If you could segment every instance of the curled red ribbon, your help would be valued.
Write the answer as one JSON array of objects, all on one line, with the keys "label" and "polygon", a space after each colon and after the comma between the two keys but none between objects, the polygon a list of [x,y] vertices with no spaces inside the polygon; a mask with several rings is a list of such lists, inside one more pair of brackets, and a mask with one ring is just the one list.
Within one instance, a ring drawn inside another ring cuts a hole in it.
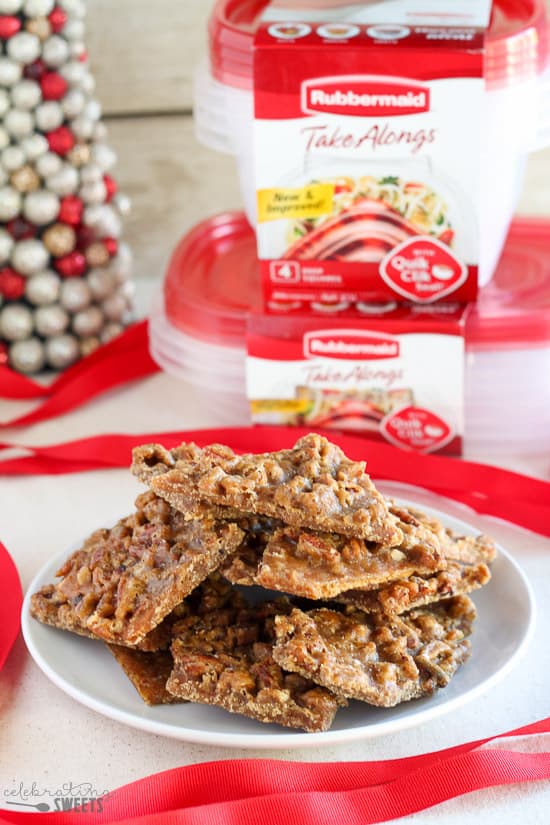
[{"label": "curled red ribbon", "polygon": [[120,335],[68,369],[50,384],[45,385],[17,373],[6,366],[0,366],[0,397],[10,400],[43,400],[29,413],[0,422],[0,428],[14,428],[30,425],[60,415],[78,407],[105,391],[156,372],[159,368],[149,354],[147,322],[143,321],[129,327]]},{"label": "curled red ribbon", "polygon": [[0,541],[0,580],[2,588],[2,596],[0,600],[0,671],[3,666],[19,633],[20,625],[20,616],[23,598],[19,576],[15,565],[5,546]]},{"label": "curled red ribbon", "polygon": [[[515,750],[479,749],[493,740],[550,732],[550,718],[502,734],[431,753],[401,759],[375,762],[303,763],[272,760],[231,760],[187,766],[153,775],[125,786],[104,797],[92,813],[83,811],[45,813],[42,820],[48,825],[106,825],[113,823],[168,825],[271,825],[332,825],[336,821],[352,825],[373,825],[420,811],[445,801],[483,788],[548,779],[550,775],[550,753],[524,753]],[[35,814],[0,810],[0,823],[33,824]]]}]

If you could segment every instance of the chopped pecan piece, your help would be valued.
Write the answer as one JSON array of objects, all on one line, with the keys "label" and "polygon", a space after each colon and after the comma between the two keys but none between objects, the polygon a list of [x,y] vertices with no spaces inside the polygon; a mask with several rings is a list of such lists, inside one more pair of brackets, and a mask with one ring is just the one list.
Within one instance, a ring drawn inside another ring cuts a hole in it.
[{"label": "chopped pecan piece", "polygon": [[365,463],[350,461],[340,449],[319,435],[311,434],[298,441],[292,449],[272,453],[237,455],[228,447],[215,445],[200,449],[193,445],[183,445],[171,453],[158,445],[147,445],[134,450],[133,472],[147,481],[153,490],[177,509],[188,510],[190,498],[216,506],[235,508],[242,513],[252,513],[279,519],[289,526],[303,527],[362,538],[390,545],[398,545],[403,539],[396,519],[389,511],[385,501],[365,472]]},{"label": "chopped pecan piece", "polygon": [[307,612],[296,609],[288,616],[278,616],[275,621],[276,643],[273,652],[274,659],[284,668],[298,673],[339,695],[379,706],[390,707],[404,701],[433,693],[436,688],[445,686],[458,668],[468,658],[470,646],[466,637],[470,634],[475,612],[473,604],[467,597],[458,597],[428,608],[418,609],[401,617],[378,614],[369,615],[351,608],[345,613],[323,608]]}]

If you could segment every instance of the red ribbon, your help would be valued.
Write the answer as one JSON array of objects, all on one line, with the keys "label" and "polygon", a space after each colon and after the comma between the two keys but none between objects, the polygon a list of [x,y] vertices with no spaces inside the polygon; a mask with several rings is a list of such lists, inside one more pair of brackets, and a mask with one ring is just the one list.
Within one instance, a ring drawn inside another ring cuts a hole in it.
[{"label": "red ribbon", "polygon": [[[485,788],[546,779],[550,778],[550,753],[529,754],[514,750],[489,749],[479,750],[480,746],[495,740],[550,732],[550,718],[502,734],[419,756],[376,762],[302,763],[268,760],[231,760],[187,766],[154,775],[122,787],[105,797],[94,813],[72,812],[42,814],[45,825],[107,825],[111,823],[152,823],[158,825],[250,825],[277,823],[283,825],[332,825],[336,820],[351,825],[373,825],[420,811],[455,797]],[[36,823],[35,814],[0,810],[0,823]]]},{"label": "red ribbon", "polygon": [[[476,512],[497,517],[550,537],[550,483],[496,467],[440,456],[423,455],[404,451],[390,445],[358,437],[331,432],[326,434],[352,458],[367,461],[367,469],[374,478],[402,482],[427,489],[439,495],[466,504]],[[309,430],[287,427],[245,427],[128,435],[108,434],[45,447],[31,447],[5,443],[0,445],[0,459],[3,450],[15,448],[25,450],[26,456],[0,461],[0,475],[61,474],[130,466],[132,448],[142,443],[159,442],[170,449],[183,441],[194,441],[200,445],[221,442],[240,452],[261,452],[287,448]]]},{"label": "red ribbon", "polygon": [[50,384],[46,386],[14,372],[6,366],[0,366],[0,397],[11,400],[31,400],[44,399],[31,412],[0,423],[0,428],[20,427],[36,423],[65,413],[82,405],[92,398],[116,386],[150,375],[159,369],[149,354],[147,322],[143,321],[129,327],[126,331],[68,369]]},{"label": "red ribbon", "polygon": [[20,627],[20,616],[23,598],[21,586],[17,570],[13,561],[4,545],[0,541],[0,581],[2,589],[2,594],[0,600],[0,671],[3,666],[17,637]]}]

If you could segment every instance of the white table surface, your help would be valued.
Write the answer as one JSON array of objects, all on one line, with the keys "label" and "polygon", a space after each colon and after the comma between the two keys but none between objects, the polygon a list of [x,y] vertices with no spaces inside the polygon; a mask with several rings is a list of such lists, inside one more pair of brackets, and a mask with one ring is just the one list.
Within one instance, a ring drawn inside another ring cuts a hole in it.
[{"label": "white table surface", "polygon": [[[111,790],[152,773],[192,763],[243,756],[317,761],[374,760],[417,754],[496,734],[550,715],[550,652],[546,629],[550,624],[550,541],[515,527],[480,517],[455,504],[431,498],[432,504],[473,523],[479,530],[490,533],[510,551],[528,574],[536,595],[538,610],[537,635],[521,664],[488,695],[471,702],[455,713],[392,736],[330,747],[276,751],[244,751],[185,743],[134,730],[85,708],[49,682],[28,655],[20,638],[0,676],[0,809],[5,806],[6,794],[18,786],[50,788],[70,781],[91,783],[94,787]],[[97,528],[129,512],[141,485],[125,470],[110,470],[69,476],[0,478],[0,537],[9,549],[19,569],[24,590],[45,562]],[[161,373],[141,382],[116,391],[56,421],[46,422],[23,431],[5,431],[2,440],[29,444],[54,443],[96,433],[115,432],[156,432],[218,425],[220,412],[205,408],[193,388]],[[549,825],[550,783],[537,783],[478,792],[400,821],[444,825],[463,823]],[[550,462],[549,456],[499,457],[501,465],[548,478]],[[550,750],[550,737],[541,737],[520,743],[523,748]],[[0,417],[4,419],[26,407],[0,401]]]}]

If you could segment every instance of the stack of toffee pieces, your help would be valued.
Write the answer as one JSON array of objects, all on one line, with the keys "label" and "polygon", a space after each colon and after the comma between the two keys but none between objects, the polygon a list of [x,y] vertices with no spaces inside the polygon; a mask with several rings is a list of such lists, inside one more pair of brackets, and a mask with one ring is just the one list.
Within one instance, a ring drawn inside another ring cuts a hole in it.
[{"label": "stack of toffee pieces", "polygon": [[105,642],[148,705],[189,701],[215,705],[259,720],[314,732],[329,729],[337,709],[352,699],[383,707],[430,694],[447,684],[469,654],[475,608],[467,593],[487,583],[496,548],[488,537],[460,537],[436,520],[410,508],[399,507],[379,494],[360,462],[350,461],[338,447],[313,433],[299,440],[292,449],[258,455],[237,455],[226,446],[184,444],[170,452],[157,444],[135,449],[132,472],[151,489],[137,498],[134,512],[111,528],[98,530],[61,566],[57,583],[45,586],[32,596],[32,615],[43,623]]}]

